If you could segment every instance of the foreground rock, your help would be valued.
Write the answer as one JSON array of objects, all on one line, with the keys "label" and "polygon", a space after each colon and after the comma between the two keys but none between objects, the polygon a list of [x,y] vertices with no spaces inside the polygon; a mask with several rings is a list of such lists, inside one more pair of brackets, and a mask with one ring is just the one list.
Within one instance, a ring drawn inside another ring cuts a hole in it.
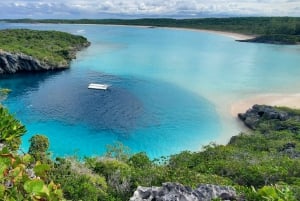
[{"label": "foreground rock", "polygon": [[267,120],[272,120],[270,119],[284,121],[290,118],[290,116],[287,112],[283,111],[281,111],[271,106],[261,105],[255,105],[250,109],[245,112],[247,113],[239,113],[238,116],[244,123],[245,125],[251,129],[255,130],[257,127],[257,126],[262,119]]},{"label": "foreground rock", "polygon": [[163,183],[162,187],[138,187],[134,194],[130,199],[130,201],[155,201],[153,200],[160,201],[209,201],[213,199],[217,199],[218,198],[222,200],[238,200],[235,190],[231,187],[206,184],[201,185],[194,190],[190,188],[177,183]]},{"label": "foreground rock", "polygon": [[[253,130],[260,129],[262,134],[268,135],[268,131],[289,131],[293,134],[299,136],[300,130],[300,112],[279,108],[263,105],[255,105],[244,113],[238,114],[238,116],[244,123],[248,127]],[[277,148],[279,152],[283,154],[288,156],[293,159],[300,158],[300,153],[295,142],[290,141]],[[234,143],[237,137],[231,137],[230,144]],[[267,123],[267,130],[265,127]]]}]

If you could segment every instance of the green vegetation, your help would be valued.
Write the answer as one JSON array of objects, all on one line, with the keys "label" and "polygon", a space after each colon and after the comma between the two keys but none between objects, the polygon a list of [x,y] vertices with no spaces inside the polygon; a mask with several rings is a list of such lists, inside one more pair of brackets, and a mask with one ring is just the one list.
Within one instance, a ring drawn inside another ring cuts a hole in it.
[{"label": "green vegetation", "polygon": [[293,194],[289,188],[285,186],[281,186],[275,185],[277,186],[265,186],[258,191],[258,195],[262,197],[264,200],[271,201],[277,200],[280,201],[286,201],[284,200],[292,201],[296,201],[295,196],[294,198]]},{"label": "green vegetation", "polygon": [[11,115],[8,113],[7,109],[4,108],[0,106],[0,115],[1,119],[0,124],[0,143],[4,143],[13,151],[18,149],[21,143],[20,138],[26,131],[25,127],[17,120]]},{"label": "green vegetation", "polygon": [[48,153],[47,153],[49,146],[49,142],[48,138],[42,135],[35,135],[28,141],[30,141],[30,145],[28,153],[31,155],[34,160],[35,161],[39,161],[44,163],[48,163],[50,162],[48,157]]},{"label": "green vegetation", "polygon": [[120,143],[116,143],[107,147],[107,153],[101,157],[90,157],[80,160],[76,157],[58,158],[55,161],[51,160],[47,150],[49,146],[48,140],[45,136],[39,135],[32,137],[29,153],[19,154],[15,151],[20,143],[20,138],[25,132],[25,127],[4,109],[0,107],[0,141],[1,145],[0,152],[0,200],[22,200],[35,201],[39,200],[50,201],[75,200],[96,201],[100,200],[115,201],[129,200],[137,186],[160,186],[164,182],[176,182],[193,187],[203,183],[234,186],[240,195],[249,201],[268,201],[272,200],[285,201],[293,201],[300,200],[300,111],[282,107],[275,110],[287,112],[290,118],[286,120],[263,118],[257,123],[256,129],[248,133],[243,133],[233,137],[227,145],[217,145],[213,143],[206,146],[199,152],[193,152],[185,151],[168,157],[152,160],[144,153],[130,154],[129,149]]},{"label": "green vegetation", "polygon": [[176,27],[183,28],[204,29],[211,30],[226,31],[259,36],[258,38],[248,41],[258,42],[275,43],[292,44],[296,44],[300,43],[300,17],[235,17],[233,18],[213,18],[191,19],[170,19],[166,18],[158,19],[135,19],[131,20],[111,19],[91,19],[69,20],[48,19],[42,20],[25,19],[11,20],[6,20],[7,22],[28,23],[57,23],[80,24],[102,24],[125,25],[150,26],[151,27]]},{"label": "green vegetation", "polygon": [[21,141],[20,138],[25,132],[25,127],[2,107],[0,109],[0,142],[1,146],[0,151],[0,201],[17,201],[21,200],[34,201],[48,200],[55,201],[64,201],[62,192],[58,185],[55,184],[51,181],[47,181],[47,173],[50,169],[49,164],[41,164],[39,161],[35,162],[30,154],[19,154],[15,151],[19,146]]},{"label": "green vegetation", "polygon": [[41,31],[22,29],[12,29],[8,30],[0,30],[0,50],[9,52],[14,53],[22,53],[33,57],[37,59],[41,62],[47,64],[51,66],[63,66],[67,67],[69,63],[75,56],[75,52],[80,49],[89,45],[87,39],[81,36],[77,36],[62,32],[54,31]]}]

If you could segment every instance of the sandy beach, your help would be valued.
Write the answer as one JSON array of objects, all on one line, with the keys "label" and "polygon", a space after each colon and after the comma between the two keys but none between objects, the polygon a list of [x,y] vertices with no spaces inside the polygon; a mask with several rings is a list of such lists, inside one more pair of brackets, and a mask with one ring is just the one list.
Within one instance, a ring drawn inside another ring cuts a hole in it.
[{"label": "sandy beach", "polygon": [[219,34],[229,37],[233,38],[235,40],[247,40],[255,38],[257,36],[243,34],[228,32],[218,31],[202,30],[198,30],[200,31],[204,31],[210,33]]},{"label": "sandy beach", "polygon": [[[232,32],[218,31],[213,30],[199,29],[187,28],[169,27],[154,27],[152,28],[162,29],[166,29],[183,30],[191,31],[202,32],[216,34],[217,34],[229,37],[234,39],[235,40],[246,40],[255,38],[257,36],[251,35],[249,35],[237,33]],[[133,25],[123,25],[105,24],[101,24],[101,26],[118,26],[131,27],[146,28],[150,28],[151,26]]]},{"label": "sandy beach", "polygon": [[243,122],[238,119],[238,113],[244,113],[255,104],[261,104],[273,106],[283,106],[292,108],[296,109],[300,109],[300,93],[291,93],[287,94],[279,93],[271,93],[267,94],[255,94],[252,96],[248,96],[248,98],[244,98],[239,100],[231,100],[225,101],[227,100],[215,102],[217,112],[220,116],[222,124],[222,128],[223,132],[215,141],[216,143],[221,144],[227,144],[229,140],[233,135],[237,135],[241,132],[247,132],[250,130],[244,126]]},{"label": "sandy beach", "polygon": [[161,27],[164,28],[170,29],[183,30],[194,31],[199,32],[203,32],[208,33],[217,34],[229,37],[234,39],[235,40],[246,40],[255,38],[257,36],[251,35],[249,35],[237,33],[231,32],[219,31],[211,30],[201,29],[185,28],[179,28],[173,27],[175,28],[169,27]]},{"label": "sandy beach", "polygon": [[231,105],[231,115],[235,117],[236,117],[238,113],[242,113],[253,106],[255,104],[263,104],[273,106],[284,106],[292,108],[300,108],[300,93],[296,93],[294,94],[265,94],[257,95],[253,97],[246,99],[240,100],[236,102]]}]

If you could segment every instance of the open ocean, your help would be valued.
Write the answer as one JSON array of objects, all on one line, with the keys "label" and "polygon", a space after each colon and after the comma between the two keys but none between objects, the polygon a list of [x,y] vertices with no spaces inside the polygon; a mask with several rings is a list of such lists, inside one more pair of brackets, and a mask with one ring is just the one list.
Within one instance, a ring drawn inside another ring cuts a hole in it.
[{"label": "open ocean", "polygon": [[[260,93],[299,93],[300,81],[300,46],[273,45],[267,44],[239,43],[228,37],[209,33],[159,28],[154,29],[119,26],[50,24],[12,24],[0,23],[0,29],[11,28],[26,28],[44,30],[58,30],[85,36],[93,45],[77,54],[77,59],[72,62],[70,69],[57,72],[31,73],[0,76],[0,87],[13,89],[3,104],[27,127],[27,132],[23,139],[22,150],[27,151],[30,137],[35,134],[44,134],[50,139],[52,156],[76,155],[81,157],[100,155],[104,153],[107,145],[119,141],[130,147],[132,152],[144,151],[152,158],[178,153],[184,150],[196,151],[210,142],[228,141],[230,137],[240,132],[236,119],[225,113],[232,102]],[[111,88],[106,91],[87,89],[88,83],[101,83],[110,84]]]}]

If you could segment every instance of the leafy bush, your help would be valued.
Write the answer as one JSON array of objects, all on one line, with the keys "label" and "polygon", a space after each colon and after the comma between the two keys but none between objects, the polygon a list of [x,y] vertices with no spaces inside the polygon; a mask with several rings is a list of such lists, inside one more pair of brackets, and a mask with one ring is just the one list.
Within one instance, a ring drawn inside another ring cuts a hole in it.
[{"label": "leafy bush", "polygon": [[[64,194],[64,197],[69,200],[81,200],[90,201],[105,200],[109,196],[106,192],[107,190],[107,186],[106,182],[104,178],[98,175],[92,174],[92,171],[86,171],[81,169],[74,166],[81,166],[80,162],[76,161],[72,159],[62,158],[57,158],[53,168],[51,170],[49,177],[56,182],[60,184]],[[74,164],[78,162],[80,164]]]},{"label": "leafy bush", "polygon": [[21,141],[20,138],[26,131],[25,127],[21,124],[21,122],[15,119],[15,117],[10,114],[9,114],[8,110],[4,108],[0,105],[0,120],[1,118],[0,125],[0,143],[4,143],[5,145],[9,147],[9,149],[14,151],[18,149],[20,145]]},{"label": "leafy bush", "polygon": [[271,201],[296,201],[296,200],[292,192],[288,186],[280,186],[276,185],[274,186],[265,186],[258,190],[258,195],[262,197],[261,198],[262,200]]},{"label": "leafy bush", "polygon": [[[18,155],[11,152],[6,148],[5,148],[0,151],[0,198],[4,200],[16,201],[21,200],[35,201],[39,200],[60,201],[64,200],[62,192],[58,185],[57,185],[52,182],[47,183],[41,178],[36,176],[33,170],[31,169],[32,165],[32,159],[29,154],[23,155]],[[38,163],[34,165],[34,169],[39,170],[37,175],[44,177],[49,167]]]},{"label": "leafy bush", "polygon": [[130,151],[129,147],[125,146],[120,142],[115,142],[114,144],[106,146],[106,150],[105,157],[109,158],[113,158],[120,161],[127,161],[130,156]]}]

